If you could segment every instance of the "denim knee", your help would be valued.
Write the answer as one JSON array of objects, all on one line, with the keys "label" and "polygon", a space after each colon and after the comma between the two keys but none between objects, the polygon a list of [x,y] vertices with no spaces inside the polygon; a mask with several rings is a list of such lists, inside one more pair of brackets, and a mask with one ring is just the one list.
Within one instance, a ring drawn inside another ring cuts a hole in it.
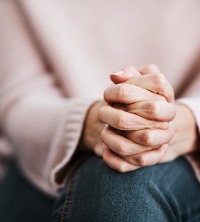
[{"label": "denim knee", "polygon": [[[103,164],[99,169],[99,174],[102,174],[96,189],[100,192],[100,197],[97,198],[97,205],[101,211],[101,217],[104,218],[104,221],[139,221],[143,222],[150,221],[172,221],[170,222],[177,221],[169,203],[173,198],[168,191],[167,183],[171,181],[167,181],[164,175],[165,169],[165,165],[160,165],[149,167],[144,168],[134,171],[126,173],[119,173],[114,171],[106,166],[102,163]],[[98,214],[98,218],[94,218],[98,220],[99,216]]]},{"label": "denim knee", "polygon": [[[76,182],[74,186],[74,195],[70,209],[68,207],[68,219],[63,221],[87,221],[96,221],[94,222],[113,221],[117,222],[122,221],[130,222],[139,221],[163,221],[177,221],[176,212],[177,207],[176,202],[173,197],[173,194],[170,190],[170,184],[173,183],[174,175],[169,164],[161,164],[126,173],[120,173],[113,170],[106,166],[106,165],[99,157],[93,157],[84,164],[81,167],[77,172],[76,177]],[[61,212],[63,212],[62,217],[63,219],[66,214],[64,200],[61,205],[63,205]],[[66,192],[62,195],[61,199],[67,198]],[[54,220],[57,222],[62,220]]]}]

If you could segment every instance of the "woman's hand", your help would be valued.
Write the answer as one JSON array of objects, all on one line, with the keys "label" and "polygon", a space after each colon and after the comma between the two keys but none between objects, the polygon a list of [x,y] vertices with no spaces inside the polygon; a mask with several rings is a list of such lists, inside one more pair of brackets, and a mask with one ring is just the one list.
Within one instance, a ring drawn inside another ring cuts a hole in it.
[{"label": "woman's hand", "polygon": [[[151,73],[142,77],[133,67],[128,67],[125,71],[125,75],[121,76],[115,75],[110,78],[126,78],[128,73],[132,78],[128,80],[130,82],[124,84],[120,84],[107,88],[104,94],[106,102],[118,104],[113,106],[105,106],[100,109],[99,116],[101,120],[114,128],[115,130],[109,128],[103,130],[101,137],[105,145],[103,156],[105,162],[112,168],[122,172],[136,169],[140,167],[155,164],[161,161],[164,157],[166,151],[167,143],[169,143],[173,136],[173,129],[169,125],[168,121],[171,121],[175,116],[174,106],[166,101],[173,102],[173,90],[165,79],[164,76],[157,73]],[[126,131],[126,135],[117,132],[116,129]],[[126,85],[135,83],[138,87],[134,86],[130,87]],[[143,89],[139,87],[144,87],[148,90]],[[165,99],[160,95],[165,95]],[[151,69],[153,67],[149,67],[147,70]],[[151,92],[155,92],[161,94],[156,94]],[[127,105],[121,105],[121,103],[125,104]],[[147,80],[149,84],[146,84]],[[155,78],[156,75],[159,76]]]},{"label": "woman's hand", "polygon": [[169,148],[166,153],[162,161],[163,162],[171,161],[179,156],[196,152],[198,152],[199,146],[198,130],[197,127],[195,119],[192,112],[187,106],[181,104],[177,104],[175,105],[176,109],[176,113],[177,113],[175,118],[172,122],[171,125],[173,127],[174,131],[174,135],[173,139],[169,144]]},{"label": "woman's hand", "polygon": [[[173,128],[174,134],[173,140],[169,144],[169,148],[162,162],[170,161],[178,157],[178,156],[196,152],[199,144],[198,131],[195,119],[191,110],[187,106],[180,104],[169,104],[176,109],[176,113],[169,105],[165,103],[166,106],[161,106],[158,103],[158,101],[153,101],[148,105],[151,117],[155,116],[154,120],[160,120],[158,121],[167,120],[167,115],[174,120],[171,123],[171,127]],[[131,78],[130,67],[125,68],[126,74],[123,76],[119,76],[111,74],[111,80],[115,83],[125,82],[130,84],[134,84],[134,80]],[[146,75],[152,76],[148,73],[160,73],[159,68],[153,64],[147,66],[140,69],[139,70],[142,75]],[[161,94],[165,94],[170,96],[167,98],[172,98],[173,102],[173,95],[172,88],[166,80],[162,79],[162,85],[165,89],[162,93],[162,86],[161,88]],[[145,107],[144,106],[138,109],[138,113],[135,109],[134,113],[142,116],[148,119],[149,117],[148,113],[144,114]],[[121,109],[126,109],[127,112],[132,112],[134,109],[134,107],[140,106],[140,103],[136,103],[132,109],[133,110],[127,109],[125,105],[121,105]],[[155,117],[160,113],[161,116],[158,118]],[[128,75],[130,79],[127,80]],[[174,116],[177,112],[176,117]],[[160,118],[162,115],[163,119]],[[148,88],[151,90],[153,88]],[[161,107],[163,107],[162,111]]]},{"label": "woman's hand", "polygon": [[[101,121],[100,121],[98,117],[100,108],[102,107],[107,108],[107,103],[104,101],[98,101],[91,106],[87,114],[81,138],[80,143],[79,149],[84,150],[94,151],[98,155],[102,156],[102,144],[100,140],[100,136],[103,129],[106,125]],[[142,102],[137,104],[137,108],[130,105],[130,109],[134,108],[135,114],[135,120],[139,119],[144,126],[145,123],[145,127],[149,127],[150,124],[152,127],[156,124],[158,128],[164,128],[168,127],[169,123],[164,123],[160,124],[159,122],[155,121],[149,121],[143,118],[137,116],[137,112],[144,106],[148,109],[144,113],[144,117],[150,112],[151,106],[151,102],[146,104]],[[141,75],[137,70],[132,67],[125,68],[126,74],[119,78],[117,75],[113,74],[113,80],[119,81],[120,79],[127,82],[126,86],[132,83],[129,81],[133,81],[130,77],[134,76],[134,81],[138,81],[138,85],[143,84],[140,77]],[[156,100],[161,100],[165,101],[166,99],[163,97],[150,92],[139,87],[135,87],[134,94],[135,101],[138,101],[146,99]],[[156,72],[158,67],[152,66],[150,67],[146,67],[141,70],[141,73],[143,70],[145,75],[145,69],[149,69],[146,72],[150,70]],[[116,119],[118,115],[119,116],[121,111],[114,109],[116,111]],[[166,91],[166,98],[170,99],[171,95]],[[111,86],[107,91],[108,93],[113,90]],[[166,121],[164,114],[161,118]],[[118,96],[117,94],[112,96],[112,95],[111,99],[116,97],[112,97],[114,96]],[[160,81],[156,79],[158,78],[154,78],[155,81]],[[131,87],[131,93],[134,87]],[[157,89],[161,91],[161,87]],[[130,102],[133,102],[132,97]],[[159,85],[161,85],[165,82],[163,82]],[[133,115],[130,116],[133,118]],[[112,117],[113,116],[111,112]],[[106,96],[106,91],[105,93]]]},{"label": "woman's hand", "polygon": [[[119,91],[119,95],[121,92],[123,97],[124,90],[127,94],[132,87],[130,86],[135,86],[136,88],[145,89],[153,93],[152,97],[156,95],[157,100],[166,100],[170,103],[174,101],[174,91],[173,89],[163,74],[161,74],[158,67],[152,64],[149,65],[144,67],[138,70],[133,67],[134,66],[129,66],[118,72],[112,73],[110,76],[111,80],[115,83],[120,85],[120,87],[115,85],[110,87],[116,90],[116,87]],[[130,84],[129,88],[125,88],[127,87],[125,84]],[[105,100],[107,95],[106,92],[107,92],[105,89]],[[159,99],[158,95],[161,95]],[[134,96],[132,95],[130,94],[130,96]]]},{"label": "woman's hand", "polygon": [[[141,167],[155,164],[160,162],[172,160],[178,156],[195,150],[196,138],[196,128],[194,119],[187,107],[180,105],[176,105],[178,116],[173,121],[175,115],[174,105],[165,101],[173,101],[173,93],[170,88],[163,90],[161,86],[159,89],[160,95],[152,95],[149,91],[137,90],[134,98],[136,103],[124,105],[120,103],[112,103],[112,107],[102,101],[96,102],[90,109],[87,116],[83,135],[83,139],[86,149],[92,151],[101,156],[103,155],[104,161],[112,168],[120,172],[124,172],[136,169]],[[127,126],[116,127],[115,123],[119,124],[124,117],[120,117],[120,112],[124,111],[127,114],[132,114],[131,119],[137,123],[133,127],[141,127],[136,131],[132,131],[130,127],[127,131]],[[130,79],[130,77],[134,75],[129,72],[120,77],[114,74],[110,77],[115,81],[127,82],[125,84],[141,83],[135,79]],[[152,66],[148,66],[140,70],[140,74],[150,76],[145,74],[155,72],[158,67]],[[120,130],[114,130],[114,128],[106,127],[104,126],[109,123]],[[190,133],[183,137],[183,132],[184,134],[186,125]],[[100,139],[100,134],[104,143],[104,151],[102,155],[102,145]],[[98,112],[101,117],[105,124],[98,120]],[[111,88],[105,90],[105,96],[107,92],[109,97]],[[183,119],[188,115],[186,123],[185,121],[185,126]],[[171,143],[168,142],[172,139],[175,130],[174,138]],[[113,92],[111,99],[115,98],[113,94],[117,96]],[[162,91],[165,97],[160,96]],[[113,114],[112,109],[114,109],[115,114]],[[122,134],[120,129],[124,129]],[[170,120],[173,120],[169,126]],[[128,101],[126,97],[124,101]],[[128,103],[132,101],[130,99]],[[169,143],[169,149],[167,148]],[[128,69],[130,72],[130,67]],[[122,97],[120,97],[120,102]]]},{"label": "woman's hand", "polygon": [[[103,155],[104,161],[112,168],[118,171],[123,172],[134,170],[141,167],[156,164],[162,162],[167,162],[173,160],[179,156],[196,152],[198,151],[198,146],[199,142],[196,123],[193,115],[191,111],[184,105],[179,104],[175,104],[176,112],[176,116],[171,123],[171,127],[166,130],[162,131],[158,131],[153,129],[148,130],[144,130],[134,131],[127,134],[131,135],[121,135],[113,130],[108,128],[103,131],[102,136],[102,141],[106,144]],[[166,144],[160,146],[158,144]]]},{"label": "woman's hand", "polygon": [[93,152],[98,155],[101,156],[102,156],[102,141],[101,143],[100,138],[103,128],[104,130],[105,124],[101,121],[99,120],[98,115],[100,108],[107,104],[105,101],[101,100],[99,101],[97,101],[93,104],[92,104],[87,113],[85,121],[83,128],[82,136],[81,137],[78,148],[79,151],[88,151]]},{"label": "woman's hand", "polygon": [[[89,110],[87,114],[81,138],[80,143],[79,149],[84,150],[94,151],[98,155],[102,156],[102,144],[100,140],[100,136],[103,129],[107,123],[106,119],[104,124],[98,117],[100,108],[103,107],[101,112],[108,108],[106,101],[98,101],[92,105]],[[160,124],[160,123],[156,121],[146,120],[146,116],[150,111],[152,105],[151,102],[147,103],[141,102],[142,103],[137,103],[137,107],[130,105],[130,110],[125,110],[127,111],[123,113],[130,115],[127,112],[133,110],[135,113],[135,115],[131,115],[133,121],[141,121],[141,128],[150,126],[155,127],[155,123],[158,128],[164,128],[168,127],[169,123],[164,123]],[[136,86],[130,86],[130,93],[134,93],[134,95],[130,95],[130,103],[133,103],[135,101],[140,101],[148,99],[151,100],[156,100],[167,101],[164,97],[155,94]],[[114,73],[111,77],[113,81],[127,81],[126,87],[128,87],[133,81],[138,82],[138,86],[142,86],[140,85],[144,83],[141,80],[141,74],[137,70],[132,67],[127,67],[125,70],[126,75],[120,77],[115,74]],[[105,92],[105,96],[109,99],[115,99],[115,95],[118,99],[118,93],[115,94],[116,86],[114,90],[111,85]],[[121,112],[117,109],[112,109],[117,112],[113,117],[112,111],[104,115],[111,121],[116,122],[112,118],[114,117],[121,116]],[[137,112],[142,108],[143,110],[143,106],[146,106],[147,111],[144,111],[144,118],[138,117]],[[146,67],[141,70],[141,72],[146,70],[146,72],[150,71],[157,71],[157,66],[152,66],[150,67]],[[166,98],[170,99],[171,95],[165,90]],[[124,93],[121,90],[122,84],[117,88],[119,89],[119,94]],[[166,121],[164,114],[161,118]],[[158,82],[157,77],[153,80]],[[134,80],[129,78],[134,76]],[[161,87],[157,89],[161,92]],[[111,118],[110,119],[109,114],[111,114]],[[150,78],[147,76],[147,80]],[[123,95],[121,97],[123,100]],[[162,86],[163,82],[160,85]]]}]

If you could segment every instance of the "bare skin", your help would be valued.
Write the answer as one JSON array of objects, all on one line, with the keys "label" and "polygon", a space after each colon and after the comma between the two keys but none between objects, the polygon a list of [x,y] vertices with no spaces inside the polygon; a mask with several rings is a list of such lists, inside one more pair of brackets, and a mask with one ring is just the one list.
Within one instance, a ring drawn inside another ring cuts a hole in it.
[{"label": "bare skin", "polygon": [[[100,101],[94,104],[89,111],[86,120],[83,141],[88,149],[93,150],[97,155],[102,155],[106,164],[115,170],[125,172],[166,161],[172,160],[181,155],[195,152],[197,148],[197,132],[195,120],[192,113],[189,108],[183,105],[173,103],[174,99],[173,89],[163,75],[159,74],[159,69],[155,66],[150,65],[138,71],[132,67],[128,67],[123,70],[123,75],[115,73],[111,75],[111,80],[116,84],[107,88],[104,93],[104,98],[107,103]],[[101,143],[99,137],[104,144],[103,153]]]}]

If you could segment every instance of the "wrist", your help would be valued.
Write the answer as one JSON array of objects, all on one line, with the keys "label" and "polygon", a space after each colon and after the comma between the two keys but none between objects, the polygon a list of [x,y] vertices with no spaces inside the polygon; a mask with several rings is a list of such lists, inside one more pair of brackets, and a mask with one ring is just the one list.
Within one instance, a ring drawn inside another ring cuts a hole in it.
[{"label": "wrist", "polygon": [[97,101],[95,102],[90,106],[86,115],[85,121],[83,127],[82,133],[79,145],[79,150],[86,151],[93,151],[94,148],[97,142],[100,138],[101,132],[103,130],[104,124],[99,120],[98,115],[99,110],[104,104],[105,106],[105,102],[103,100],[101,101]]},{"label": "wrist", "polygon": [[198,148],[198,131],[196,121],[192,111],[191,110],[188,106],[181,104],[176,104],[176,110],[177,114],[176,117],[173,122],[174,127],[175,131],[175,140],[179,141],[182,140],[181,145],[182,143],[182,151],[185,154],[196,152]]}]

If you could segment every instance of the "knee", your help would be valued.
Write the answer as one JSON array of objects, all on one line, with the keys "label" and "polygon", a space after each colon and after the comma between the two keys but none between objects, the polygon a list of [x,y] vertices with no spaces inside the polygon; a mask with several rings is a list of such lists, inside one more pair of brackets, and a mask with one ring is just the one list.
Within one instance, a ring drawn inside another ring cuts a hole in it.
[{"label": "knee", "polygon": [[[101,183],[99,183],[98,188],[99,192],[101,193],[100,200],[101,203],[105,203],[105,205],[101,205],[101,211],[105,218],[106,214],[109,222],[111,217],[116,219],[112,221],[165,221],[166,217],[170,211],[167,201],[167,196],[165,191],[164,186],[165,181],[163,180],[162,169],[161,171],[162,166],[158,165],[159,166],[149,167],[126,173],[122,174],[114,171],[105,166],[102,169]],[[158,214],[162,219],[158,220]]]},{"label": "knee", "polygon": [[162,185],[164,181],[160,180],[161,175],[160,166],[155,166],[143,168],[133,171],[125,173],[121,173],[114,171],[108,167],[106,166],[101,166],[103,168],[99,169],[101,172],[100,177],[101,184],[99,184],[99,188],[100,190],[105,188],[106,186],[106,192],[108,192],[114,196],[119,195],[124,195],[127,193],[128,196],[131,197],[142,195],[145,193],[145,195],[151,195],[148,193],[155,189],[159,190]]},{"label": "knee", "polygon": [[[148,208],[147,205],[152,204],[160,203],[163,195],[167,195],[167,190],[165,189],[167,181],[164,175],[168,174],[167,178],[171,177],[169,175],[168,169],[165,164],[160,164],[148,167],[143,168],[133,171],[125,173],[121,173],[113,170],[110,168],[101,160],[98,161],[98,166],[91,160],[90,174],[84,176],[90,179],[90,187],[94,190],[99,192],[101,196],[97,198],[108,203],[116,204],[118,208],[125,206],[127,207],[134,207],[144,205]],[[91,174],[94,175],[91,177]]]},{"label": "knee", "polygon": [[[93,221],[159,221],[165,221],[164,217],[165,217],[168,205],[163,197],[164,195],[164,189],[162,189],[164,181],[163,179],[164,167],[160,165],[149,167],[126,173],[121,173],[114,171],[105,165],[105,164],[102,160],[95,157],[82,166],[78,174],[78,179],[75,191],[75,197],[71,215],[75,217],[76,215],[74,212],[80,211],[84,206],[84,212],[80,212],[81,218],[88,218],[88,215],[93,218]],[[61,207],[58,206],[63,206],[64,202],[62,196],[57,206],[57,215],[60,215]],[[158,215],[163,218],[158,219]]]}]

